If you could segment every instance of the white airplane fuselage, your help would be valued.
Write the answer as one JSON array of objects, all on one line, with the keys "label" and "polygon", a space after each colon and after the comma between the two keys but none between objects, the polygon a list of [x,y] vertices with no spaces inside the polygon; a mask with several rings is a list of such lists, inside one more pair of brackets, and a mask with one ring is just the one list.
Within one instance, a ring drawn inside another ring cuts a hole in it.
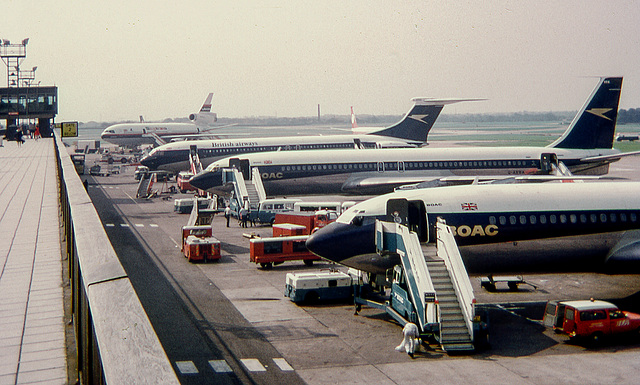
[{"label": "white airplane fuselage", "polygon": [[148,144],[153,145],[156,141],[153,135],[154,134],[161,138],[170,136],[189,135],[195,135],[200,133],[199,127],[192,123],[123,123],[113,125],[106,128],[101,135],[101,139],[116,145],[126,147],[134,147]]},{"label": "white airplane fuselage", "polygon": [[587,271],[617,273],[640,273],[640,182],[600,182],[595,183],[559,183],[455,186],[397,192],[376,197],[353,206],[340,216],[338,220],[313,234],[307,243],[309,250],[329,260],[372,273],[382,273],[399,262],[391,256],[380,256],[375,253],[373,224],[375,219],[390,220],[389,215],[403,211],[402,207],[408,207],[409,215],[393,215],[418,234],[423,242],[433,238],[433,225],[437,217],[443,218],[452,228],[467,270],[472,274],[575,271]]},{"label": "white airplane fuselage", "polygon": [[[399,186],[433,180],[445,180],[453,184],[469,183],[475,179],[482,180],[510,177],[526,177],[540,173],[542,154],[552,153],[574,173],[584,175],[600,175],[608,173],[607,162],[581,162],[586,158],[616,154],[616,149],[566,149],[543,147],[471,147],[437,148],[422,147],[399,149],[366,149],[334,151],[323,150],[296,152],[273,152],[242,155],[239,159],[247,160],[250,168],[258,168],[267,192],[273,195],[331,193],[387,193]],[[204,172],[193,179],[192,183],[202,189],[214,189],[220,186],[222,169],[230,167],[229,157],[210,164]]]}]

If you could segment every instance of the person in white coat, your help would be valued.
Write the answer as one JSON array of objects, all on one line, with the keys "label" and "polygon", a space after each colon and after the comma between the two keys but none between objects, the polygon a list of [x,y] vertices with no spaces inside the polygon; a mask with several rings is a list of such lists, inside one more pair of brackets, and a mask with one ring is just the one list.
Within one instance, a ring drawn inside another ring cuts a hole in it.
[{"label": "person in white coat", "polygon": [[419,337],[419,331],[417,325],[413,323],[407,323],[403,329],[403,340],[400,345],[394,349],[400,352],[406,351],[411,358],[413,358],[417,341]]}]

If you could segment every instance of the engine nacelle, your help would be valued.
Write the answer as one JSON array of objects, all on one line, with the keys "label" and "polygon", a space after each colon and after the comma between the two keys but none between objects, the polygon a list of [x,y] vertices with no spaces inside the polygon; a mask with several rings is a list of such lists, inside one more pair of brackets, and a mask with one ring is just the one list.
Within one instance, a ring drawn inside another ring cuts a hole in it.
[{"label": "engine nacelle", "polygon": [[217,114],[215,113],[191,113],[188,118],[191,122],[200,124],[205,125],[213,124],[213,123],[217,122]]}]

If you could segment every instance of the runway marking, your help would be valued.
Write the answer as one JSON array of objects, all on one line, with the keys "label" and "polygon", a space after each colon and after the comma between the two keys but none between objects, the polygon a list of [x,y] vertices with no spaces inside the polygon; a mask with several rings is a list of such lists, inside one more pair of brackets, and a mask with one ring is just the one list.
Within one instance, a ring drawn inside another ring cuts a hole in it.
[{"label": "runway marking", "polygon": [[273,360],[278,367],[283,371],[294,371],[293,367],[291,367],[287,361],[283,358],[274,358]]},{"label": "runway marking", "polygon": [[247,369],[252,372],[265,372],[266,368],[262,365],[258,359],[242,359],[240,360]]},{"label": "runway marking", "polygon": [[149,226],[153,228],[157,228],[160,226],[156,224],[150,224]]},{"label": "runway marking", "polygon": [[209,363],[213,370],[217,373],[228,373],[232,372],[232,370],[229,366],[225,360],[210,360]]},{"label": "runway marking", "polygon": [[144,224],[135,224],[135,227],[144,227]]},{"label": "runway marking", "polygon": [[175,363],[177,367],[181,374],[198,374],[199,372],[195,365],[192,361],[176,361]]},{"label": "runway marking", "polygon": [[128,228],[130,227],[129,224],[123,223],[121,223],[120,226],[124,228]]},{"label": "runway marking", "polygon": [[115,224],[111,223],[108,223],[104,225],[107,227],[115,227]]}]

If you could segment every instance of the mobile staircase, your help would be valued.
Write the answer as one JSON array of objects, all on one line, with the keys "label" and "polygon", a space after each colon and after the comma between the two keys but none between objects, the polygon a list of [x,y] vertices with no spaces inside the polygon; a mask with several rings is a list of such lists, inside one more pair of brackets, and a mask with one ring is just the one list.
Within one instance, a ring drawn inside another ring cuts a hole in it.
[{"label": "mobile staircase", "polygon": [[136,194],[136,198],[145,198],[151,195],[152,188],[154,183],[154,179],[157,175],[154,173],[149,173],[144,175],[140,178]]},{"label": "mobile staircase", "polygon": [[245,179],[242,173],[235,168],[223,169],[223,184],[232,184],[234,195],[238,201],[238,210],[248,202],[248,205],[251,210],[257,210],[261,201],[266,199],[266,194],[258,168],[253,168],[251,171],[251,179]]},{"label": "mobile staircase", "polygon": [[400,257],[401,265],[395,267],[389,300],[383,304],[377,303],[358,296],[355,297],[356,306],[363,304],[383,309],[403,326],[408,322],[416,323],[422,334],[434,338],[447,353],[474,351],[474,336],[482,336],[486,325],[476,318],[475,309],[475,299],[470,281],[451,231],[444,221],[438,217],[435,242],[421,245],[417,235],[405,226],[391,222],[376,221],[376,250],[381,256],[396,254]]}]

